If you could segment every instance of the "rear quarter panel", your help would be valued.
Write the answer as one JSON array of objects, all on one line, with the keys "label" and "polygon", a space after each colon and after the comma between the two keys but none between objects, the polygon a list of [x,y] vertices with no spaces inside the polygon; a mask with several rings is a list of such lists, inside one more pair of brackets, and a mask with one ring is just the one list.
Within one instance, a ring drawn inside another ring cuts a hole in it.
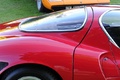
[{"label": "rear quarter panel", "polygon": [[60,42],[43,38],[31,37],[16,37],[18,38],[14,37],[16,38],[12,38],[8,40],[0,41],[1,42],[0,45],[0,61],[8,62],[9,64],[10,65],[3,70],[4,71],[6,69],[16,65],[23,64],[31,63],[35,64],[39,64],[44,65],[51,68],[52,69],[53,69],[61,75],[63,79],[68,80],[68,79],[71,80],[72,74],[72,58],[74,46],[72,46],[75,44],[71,43],[72,45],[65,44]]}]

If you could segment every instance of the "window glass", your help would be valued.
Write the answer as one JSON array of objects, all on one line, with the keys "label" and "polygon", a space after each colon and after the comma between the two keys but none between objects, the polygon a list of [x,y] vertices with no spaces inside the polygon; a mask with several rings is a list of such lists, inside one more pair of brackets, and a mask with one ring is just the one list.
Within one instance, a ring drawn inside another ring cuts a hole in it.
[{"label": "window glass", "polygon": [[116,45],[120,47],[120,10],[112,10],[108,12],[102,17],[102,23],[109,36],[113,39],[114,42],[112,42],[118,44]]},{"label": "window glass", "polygon": [[80,9],[75,9],[56,12],[51,14],[49,14],[42,16],[30,19],[21,23],[19,27],[21,29],[19,30],[26,31],[30,31],[37,32],[44,31],[42,32],[47,31],[69,31],[76,30],[80,29],[83,25],[85,21],[86,17],[86,13],[84,9],[85,8],[78,8]]}]

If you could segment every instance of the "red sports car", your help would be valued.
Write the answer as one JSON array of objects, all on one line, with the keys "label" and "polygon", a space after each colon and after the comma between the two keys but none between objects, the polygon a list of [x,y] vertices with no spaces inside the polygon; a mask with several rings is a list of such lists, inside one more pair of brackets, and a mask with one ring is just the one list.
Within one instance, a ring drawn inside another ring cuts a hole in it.
[{"label": "red sports car", "polygon": [[120,80],[120,6],[103,5],[99,6],[90,6],[73,9],[69,10],[65,10],[37,17],[32,17],[18,20],[1,24],[0,27],[0,80]]}]

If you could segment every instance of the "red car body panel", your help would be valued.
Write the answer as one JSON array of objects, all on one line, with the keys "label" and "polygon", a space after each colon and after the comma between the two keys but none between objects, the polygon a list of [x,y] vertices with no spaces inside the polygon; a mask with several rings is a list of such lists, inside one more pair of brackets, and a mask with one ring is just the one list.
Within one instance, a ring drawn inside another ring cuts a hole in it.
[{"label": "red car body panel", "polygon": [[[101,15],[106,11],[113,8],[107,7],[101,7],[97,6],[99,7],[87,7],[87,20],[84,26],[81,30],[70,32],[55,32],[41,33],[21,32],[18,28],[19,23],[24,19],[12,22],[4,23],[0,25],[0,61],[7,62],[9,63],[9,65],[0,71],[1,74],[8,69],[15,66],[23,64],[34,64],[43,65],[48,67],[55,71],[61,76],[63,80],[120,80],[120,70],[119,72],[120,65],[119,50],[111,43],[106,35],[100,26],[99,21],[98,21]],[[97,10],[100,9],[101,11]]]}]

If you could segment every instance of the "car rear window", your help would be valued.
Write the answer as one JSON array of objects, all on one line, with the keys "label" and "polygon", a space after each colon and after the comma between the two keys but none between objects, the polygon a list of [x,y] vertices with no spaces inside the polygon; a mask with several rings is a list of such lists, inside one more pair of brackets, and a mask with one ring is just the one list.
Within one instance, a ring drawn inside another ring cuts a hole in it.
[{"label": "car rear window", "polygon": [[120,10],[111,10],[109,11],[103,15],[102,20],[102,24],[104,27],[104,29],[111,41],[118,47],[120,47]]},{"label": "car rear window", "polygon": [[19,29],[22,31],[33,32],[42,32],[57,31],[72,31],[77,30],[82,28],[85,23],[87,18],[87,14],[85,10],[85,8],[79,8],[77,9],[65,10],[57,12],[53,12],[55,13],[45,15],[38,17],[33,18],[23,22],[19,25]]}]

